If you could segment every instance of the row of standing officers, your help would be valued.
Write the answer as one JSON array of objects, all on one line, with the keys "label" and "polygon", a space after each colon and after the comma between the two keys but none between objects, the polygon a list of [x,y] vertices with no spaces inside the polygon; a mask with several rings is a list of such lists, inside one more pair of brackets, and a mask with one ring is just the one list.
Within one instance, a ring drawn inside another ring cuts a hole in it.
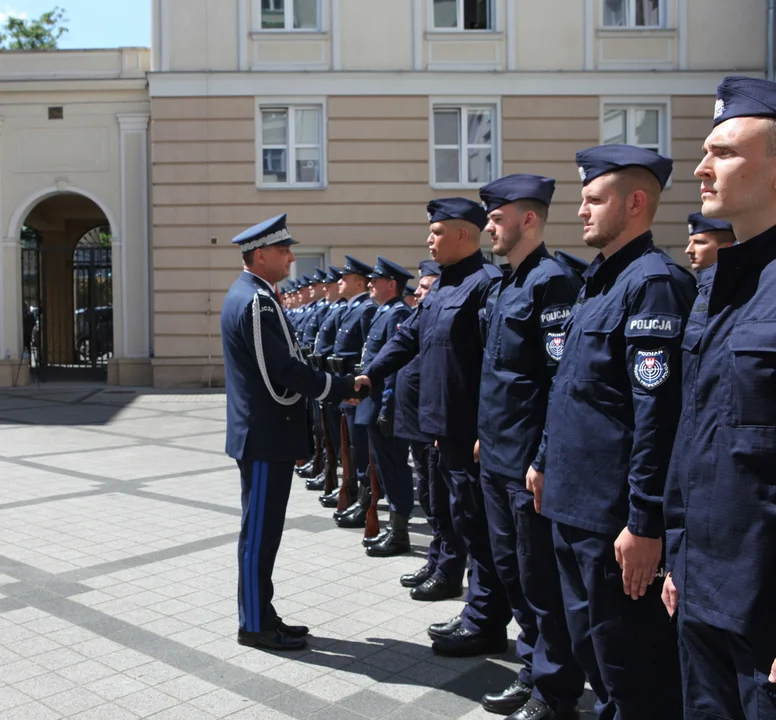
[{"label": "row of standing officers", "polygon": [[[719,88],[712,129],[696,174],[701,180],[703,212],[690,217],[692,266],[705,268],[702,234],[738,240],[732,247],[715,247],[719,259],[694,278],[655,246],[650,229],[673,162],[650,151],[630,146],[607,145],[578,152],[584,242],[600,252],[588,268],[547,252],[542,239],[555,186],[552,179],[526,175],[503,177],[480,190],[481,205],[458,197],[429,202],[429,248],[439,277],[413,312],[401,299],[409,273],[382,257],[372,269],[350,258],[341,278],[362,278],[358,291],[341,301],[333,346],[307,350],[335,372],[312,368],[292,339],[293,327],[272,295],[272,285],[285,277],[274,253],[289,255],[290,234],[283,228],[257,226],[237,241],[254,252],[245,269],[262,283],[253,299],[234,302],[253,327],[241,349],[266,389],[259,399],[275,450],[249,447],[251,419],[240,415],[239,386],[230,384],[230,364],[245,359],[226,349],[235,329],[224,323],[230,437],[250,428],[230,451],[242,466],[245,544],[266,521],[266,498],[256,507],[245,497],[246,475],[262,479],[290,430],[288,406],[308,407],[304,395],[319,399],[323,416],[348,397],[345,425],[354,451],[359,500],[338,513],[339,522],[365,523],[376,492],[387,495],[392,508],[390,528],[368,544],[368,554],[392,554],[408,547],[407,523],[414,499],[406,461],[409,442],[419,471],[419,497],[437,496],[425,506],[437,542],[425,568],[402,582],[449,598],[459,590],[469,556],[468,595],[460,616],[429,627],[435,652],[458,656],[500,652],[506,648],[506,627],[513,616],[522,629],[516,647],[524,668],[506,691],[482,697],[485,708],[521,720],[574,718],[586,676],[595,694],[597,717],[609,720],[672,718],[776,719],[776,487],[771,466],[776,450],[776,340],[772,277],[776,258],[776,86],[766,81],[731,76]],[[241,630],[243,642],[259,647],[303,645],[307,628],[283,625],[271,607],[271,562],[261,562],[256,573],[241,543]],[[401,438],[395,427],[406,374],[415,373],[417,437]],[[268,623],[244,624],[246,573],[254,583],[269,582]],[[479,249],[483,229],[492,236],[494,253],[508,260],[506,273],[487,262]],[[266,372],[274,349],[296,370]],[[294,447],[282,457],[289,487],[292,458],[310,456]],[[275,554],[283,526],[271,528]],[[317,342],[335,309],[322,316]],[[370,479],[370,466],[378,468],[379,491]]]}]

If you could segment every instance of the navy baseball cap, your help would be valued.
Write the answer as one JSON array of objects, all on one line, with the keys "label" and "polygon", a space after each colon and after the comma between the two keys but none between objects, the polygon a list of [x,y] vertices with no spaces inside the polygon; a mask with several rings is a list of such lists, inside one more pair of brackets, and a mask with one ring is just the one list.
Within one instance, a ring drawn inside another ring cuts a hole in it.
[{"label": "navy baseball cap", "polygon": [[555,190],[555,179],[529,174],[513,174],[498,179],[482,187],[479,192],[483,208],[489,213],[498,208],[516,201],[529,199],[538,201],[549,207]]},{"label": "navy baseball cap", "polygon": [[440,222],[445,220],[458,219],[466,221],[476,225],[482,231],[488,223],[487,214],[481,205],[471,200],[464,198],[456,197],[450,198],[435,199],[428,203],[427,208],[428,218],[430,223]]},{"label": "navy baseball cap", "polygon": [[629,167],[642,167],[652,172],[658,180],[662,191],[671,175],[673,164],[672,159],[664,157],[651,150],[630,145],[614,144],[607,144],[586,149],[576,153],[576,162],[584,187],[597,177],[610,173],[619,171]]}]

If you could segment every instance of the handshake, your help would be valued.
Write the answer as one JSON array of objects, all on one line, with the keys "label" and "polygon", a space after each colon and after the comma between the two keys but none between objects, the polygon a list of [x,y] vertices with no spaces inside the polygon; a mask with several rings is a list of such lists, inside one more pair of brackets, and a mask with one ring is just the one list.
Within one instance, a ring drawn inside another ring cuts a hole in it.
[{"label": "handshake", "polygon": [[351,404],[357,405],[359,401],[368,397],[371,391],[371,380],[366,376],[362,375],[358,376],[348,375],[348,380],[352,382],[352,390],[349,396],[350,400],[345,400]]}]

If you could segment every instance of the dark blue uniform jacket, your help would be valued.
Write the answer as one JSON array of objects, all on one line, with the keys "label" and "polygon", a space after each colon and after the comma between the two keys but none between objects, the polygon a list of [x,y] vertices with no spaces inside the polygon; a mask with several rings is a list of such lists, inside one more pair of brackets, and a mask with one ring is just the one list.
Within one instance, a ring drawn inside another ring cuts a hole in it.
[{"label": "dark blue uniform jacket", "polygon": [[[681,400],[680,340],[696,293],[695,278],[654,245],[650,231],[637,238],[605,260],[600,254],[584,274],[585,284],[564,328],[564,347],[551,394],[546,423],[546,475],[541,513],[556,521],[593,532],[616,536],[627,526],[634,535],[657,538],[664,534],[662,506],[667,469],[679,416]],[[540,470],[544,459],[541,449],[536,464]]]},{"label": "dark blue uniform jacket", "polygon": [[335,356],[347,359],[354,365],[360,361],[364,344],[373,318],[377,310],[377,305],[365,292],[351,299],[341,312],[333,352]]}]

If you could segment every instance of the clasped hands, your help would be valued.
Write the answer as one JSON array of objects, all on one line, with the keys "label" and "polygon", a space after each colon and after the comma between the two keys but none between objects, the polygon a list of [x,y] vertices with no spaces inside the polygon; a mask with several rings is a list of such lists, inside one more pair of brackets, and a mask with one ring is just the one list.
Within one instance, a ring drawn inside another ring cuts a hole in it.
[{"label": "clasped hands", "polygon": [[364,375],[354,377],[354,392],[357,393],[355,397],[344,400],[345,404],[356,406],[360,403],[360,401],[368,396],[371,390],[372,384],[370,378]]}]

